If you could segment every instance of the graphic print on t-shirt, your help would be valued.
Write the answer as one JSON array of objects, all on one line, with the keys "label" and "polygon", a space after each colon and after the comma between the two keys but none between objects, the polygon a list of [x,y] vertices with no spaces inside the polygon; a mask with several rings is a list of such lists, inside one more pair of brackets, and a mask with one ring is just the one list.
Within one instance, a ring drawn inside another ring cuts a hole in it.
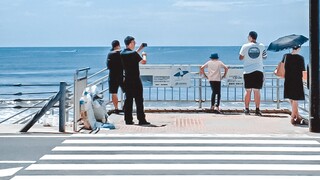
[{"label": "graphic print on t-shirt", "polygon": [[259,57],[260,53],[260,51],[258,47],[250,47],[248,51],[248,54],[250,58],[255,59]]}]

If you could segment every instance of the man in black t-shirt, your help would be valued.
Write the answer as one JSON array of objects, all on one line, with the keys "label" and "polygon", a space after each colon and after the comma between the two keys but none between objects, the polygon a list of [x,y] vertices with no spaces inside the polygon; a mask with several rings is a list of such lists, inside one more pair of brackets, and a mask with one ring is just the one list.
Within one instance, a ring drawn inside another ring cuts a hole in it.
[{"label": "man in black t-shirt", "polygon": [[138,53],[143,47],[142,45],[137,51],[134,51],[135,47],[135,39],[131,36],[127,36],[124,41],[126,48],[120,53],[123,66],[124,70],[124,76],[125,95],[124,114],[125,114],[124,118],[126,125],[130,125],[134,124],[133,119],[132,113],[133,105],[133,98],[135,98],[136,107],[137,113],[137,118],[139,121],[139,125],[146,125],[151,124],[146,121],[145,117],[143,101],[143,88],[142,83],[140,78],[139,63],[146,64],[146,60],[143,60]]},{"label": "man in black t-shirt", "polygon": [[119,113],[118,106],[118,95],[117,97],[119,87],[121,87],[122,90],[124,90],[123,85],[123,69],[120,54],[120,50],[121,50],[119,41],[117,40],[115,40],[111,42],[112,48],[108,55],[107,60],[107,67],[109,70],[109,81],[108,79],[109,85],[109,91],[112,96],[112,100],[114,107],[115,108],[114,113],[118,114]]}]

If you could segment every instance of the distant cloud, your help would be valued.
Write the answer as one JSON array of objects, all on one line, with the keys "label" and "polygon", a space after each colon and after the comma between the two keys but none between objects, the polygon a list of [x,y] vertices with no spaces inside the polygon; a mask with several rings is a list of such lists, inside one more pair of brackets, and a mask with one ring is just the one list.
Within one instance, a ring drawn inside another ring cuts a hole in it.
[{"label": "distant cloud", "polygon": [[34,12],[29,11],[25,11],[24,14],[25,16],[30,17],[34,17],[38,15]]},{"label": "distant cloud", "polygon": [[144,39],[152,44],[163,45],[239,45],[246,40],[246,35],[251,28],[261,34],[261,42],[271,42],[276,37],[292,33],[309,35],[309,0],[164,0],[160,1],[136,0],[0,0],[0,46],[48,46],[73,45],[80,46],[105,44],[105,40],[109,40],[131,34],[140,39]]},{"label": "distant cloud", "polygon": [[92,1],[88,0],[59,0],[56,2],[60,5],[68,7],[91,7],[93,3]]},{"label": "distant cloud", "polygon": [[238,7],[242,7],[257,6],[265,6],[271,1],[267,0],[258,0],[260,1],[252,0],[227,0],[229,1],[223,0],[214,0],[216,1],[208,0],[204,0],[200,1],[196,0],[178,0],[172,5],[175,7],[191,9],[201,11],[202,11],[225,12],[230,11]]},{"label": "distant cloud", "polygon": [[217,11],[219,12],[224,11],[228,11],[230,8],[223,3],[210,1],[204,1],[186,0],[178,0],[172,5],[175,7],[181,8],[185,8],[197,10],[204,11]]},{"label": "distant cloud", "polygon": [[101,19],[112,19],[112,17],[110,16],[105,15],[101,14],[89,14],[91,15],[86,15],[78,16],[81,18],[90,20],[91,18],[91,20],[98,19],[98,20]]},{"label": "distant cloud", "polygon": [[234,25],[240,25],[246,23],[246,21],[238,19],[234,20],[230,20],[229,23],[229,24]]},{"label": "distant cloud", "polygon": [[274,6],[275,4],[282,5],[286,5],[299,3],[304,2],[308,5],[308,1],[304,0],[258,0],[260,1],[254,0],[227,0],[229,1],[223,0],[213,0],[215,1],[209,0],[200,0],[202,1],[196,0],[177,0],[173,5],[174,7],[191,9],[201,11],[211,11],[222,12],[229,11],[235,8],[240,7],[238,8],[251,7],[257,7]]},{"label": "distant cloud", "polygon": [[282,1],[278,1],[281,2],[283,4],[292,4],[299,3],[303,2],[307,4],[310,2],[306,0],[280,0]]}]

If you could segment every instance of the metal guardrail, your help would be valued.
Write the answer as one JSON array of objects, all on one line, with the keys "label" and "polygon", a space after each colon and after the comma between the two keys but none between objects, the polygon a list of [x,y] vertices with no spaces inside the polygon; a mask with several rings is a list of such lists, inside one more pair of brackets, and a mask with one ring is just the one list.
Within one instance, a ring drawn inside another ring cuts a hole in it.
[{"label": "metal guardrail", "polygon": [[[27,121],[29,119],[35,114],[37,109],[42,107],[45,102],[49,99],[53,97],[53,95],[48,97],[43,98],[45,97],[38,98],[39,95],[43,96],[45,94],[51,94],[58,93],[55,91],[51,91],[49,92],[22,92],[8,93],[4,93],[0,94],[0,97],[8,97],[8,96],[12,97],[28,95],[28,96],[32,96],[32,98],[28,97],[29,98],[20,97],[22,98],[8,99],[1,99],[2,104],[5,104],[5,106],[1,106],[0,109],[6,109],[11,108],[18,109],[22,109],[22,110],[4,119],[0,120],[0,123],[5,123],[3,122],[11,121],[12,124],[16,124]],[[12,87],[16,87],[21,88],[32,86],[33,87],[41,87],[54,86],[58,87],[60,85],[58,84],[23,84],[20,83],[16,84],[0,84],[1,89],[3,87],[12,89]],[[14,104],[13,106],[7,105],[9,104]],[[19,118],[21,119],[16,119]]]},{"label": "metal guardrail", "polygon": [[26,123],[24,127],[19,131],[21,132],[26,132],[52,107],[59,101],[59,132],[65,132],[65,123],[66,105],[66,91],[67,83],[65,82],[61,82],[60,85],[60,89],[58,93],[53,97],[35,114],[31,120]]},{"label": "metal guardrail", "polygon": [[[162,102],[171,102],[175,103],[188,102],[192,102],[197,108],[201,108],[211,101],[211,88],[209,83],[206,79],[199,77],[198,71],[200,65],[190,65],[192,72],[191,83],[191,87],[162,87],[144,86],[144,97],[145,103],[158,105]],[[108,78],[108,71],[106,67],[97,72],[89,76],[89,72],[90,68],[84,68],[76,71],[74,79],[74,83],[69,86],[67,90],[70,95],[67,97],[73,99],[70,101],[66,101],[67,105],[64,119],[68,122],[76,122],[79,118],[80,110],[79,103],[78,103],[84,89],[92,86],[97,85],[101,91],[104,95],[105,93],[104,100],[111,104],[111,96],[108,92],[107,82]],[[283,100],[283,80],[273,75],[272,71],[276,66],[264,66],[270,69],[265,72],[265,80],[263,88],[261,91],[261,103],[269,103],[274,104],[274,108],[280,109],[282,103],[289,103],[285,100]],[[232,103],[243,102],[244,98],[244,89],[242,85],[231,85],[222,80],[222,93],[221,102],[228,102]],[[42,106],[49,99],[53,97],[52,95],[48,98],[38,99],[42,101],[36,101],[37,98],[32,98],[36,103],[30,107],[15,107],[18,108],[24,108],[23,110],[10,117],[0,121],[1,124],[33,108],[36,108],[41,105]],[[14,121],[14,123],[24,123],[37,112],[33,112],[26,116]],[[308,113],[308,97],[299,107],[304,111]],[[23,102],[25,99],[14,99],[18,102]],[[23,86],[23,84],[14,84],[14,86]],[[308,95],[308,91],[306,88],[305,92],[307,97]],[[119,92],[119,96],[123,97],[122,92]],[[36,86],[33,84],[29,84],[29,86]],[[232,67],[242,67],[240,66],[229,66]],[[162,65],[153,65],[155,67]],[[78,86],[81,81],[81,87]],[[287,108],[290,104],[286,104]],[[7,83],[5,86],[9,86]]]}]

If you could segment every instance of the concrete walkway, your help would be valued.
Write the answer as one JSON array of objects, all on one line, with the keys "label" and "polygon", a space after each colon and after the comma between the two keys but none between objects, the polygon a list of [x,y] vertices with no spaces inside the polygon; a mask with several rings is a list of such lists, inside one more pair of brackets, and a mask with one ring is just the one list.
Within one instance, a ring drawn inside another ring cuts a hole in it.
[{"label": "concrete walkway", "polygon": [[[96,133],[101,134],[228,134],[233,135],[270,135],[299,136],[320,136],[320,133],[310,133],[307,125],[296,126],[290,125],[290,115],[283,113],[278,113],[274,114],[270,113],[266,113],[261,117],[253,115],[245,115],[242,113],[228,113],[224,114],[204,113],[146,113],[147,120],[153,124],[149,126],[125,125],[123,119],[123,115],[112,114],[108,119],[115,125],[116,129],[112,130],[102,128]],[[39,124],[37,124],[29,130],[28,133],[41,133],[60,134],[58,128],[59,127],[45,127]],[[19,131],[24,125],[0,124],[0,133],[4,134],[14,134],[19,133]],[[68,125],[66,127],[66,133],[75,133],[72,126]],[[91,131],[82,131],[81,133],[88,133]],[[137,125],[138,122],[135,118],[134,121]]]}]

